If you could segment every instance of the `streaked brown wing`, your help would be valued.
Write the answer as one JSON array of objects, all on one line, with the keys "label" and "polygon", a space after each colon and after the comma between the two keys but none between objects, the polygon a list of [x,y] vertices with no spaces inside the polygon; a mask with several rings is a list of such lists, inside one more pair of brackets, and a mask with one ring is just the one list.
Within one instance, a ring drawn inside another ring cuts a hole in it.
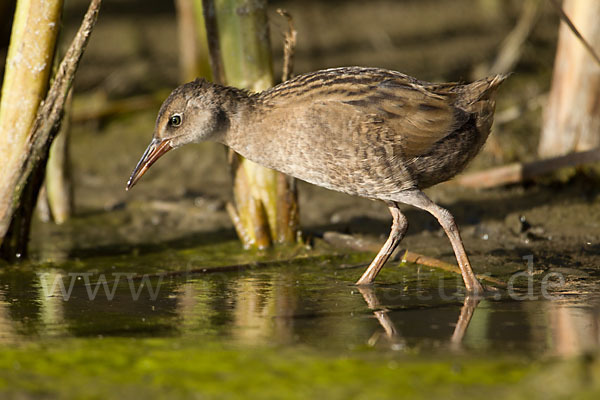
[{"label": "streaked brown wing", "polygon": [[[400,144],[404,157],[409,158],[423,155],[438,141],[466,122],[467,115],[454,107],[458,95],[453,91],[457,85],[449,84],[433,84],[422,82],[403,74],[387,70],[363,68],[339,68],[306,75],[279,85],[261,95],[266,107],[302,109],[292,112],[306,116],[314,112],[316,116],[331,115],[329,123],[338,125],[340,129],[344,129],[344,120],[360,121],[363,125],[359,131],[366,133],[376,130],[380,140],[390,143]],[[366,138],[365,143],[371,143],[373,138]]]},{"label": "streaked brown wing", "polygon": [[363,124],[367,125],[364,130],[368,132],[369,125],[373,119],[383,122],[386,128],[383,132],[393,136],[386,140],[402,143],[403,156],[408,157],[415,157],[425,154],[437,142],[466,122],[466,115],[454,107],[456,94],[447,91],[439,92],[428,91],[425,87],[415,85],[399,80],[387,80],[370,89],[362,99],[350,100],[340,100],[344,103],[355,107],[358,112],[368,115]]}]

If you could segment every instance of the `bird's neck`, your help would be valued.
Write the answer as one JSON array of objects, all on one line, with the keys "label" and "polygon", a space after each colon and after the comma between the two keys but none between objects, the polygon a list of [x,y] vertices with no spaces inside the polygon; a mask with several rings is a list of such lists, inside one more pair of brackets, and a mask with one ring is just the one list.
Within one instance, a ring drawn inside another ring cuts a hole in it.
[{"label": "bird's neck", "polygon": [[268,134],[275,128],[264,119],[265,115],[261,110],[261,106],[257,95],[253,95],[241,90],[233,88],[227,88],[228,93],[222,104],[222,108],[226,116],[225,128],[221,137],[217,140],[226,145],[245,157],[263,164],[267,161],[262,159],[266,154],[267,142],[272,135]]}]

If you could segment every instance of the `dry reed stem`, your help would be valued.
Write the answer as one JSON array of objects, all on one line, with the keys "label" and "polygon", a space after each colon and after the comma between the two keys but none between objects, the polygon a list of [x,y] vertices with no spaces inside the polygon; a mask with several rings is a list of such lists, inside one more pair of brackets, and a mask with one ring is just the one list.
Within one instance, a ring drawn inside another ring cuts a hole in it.
[{"label": "dry reed stem", "polygon": [[565,12],[561,4],[556,0],[551,0],[552,4],[558,12],[559,16],[583,45],[599,66],[600,66],[600,58],[593,47],[590,44],[583,36],[576,27],[569,17]]},{"label": "dry reed stem", "polygon": [[591,150],[571,153],[566,155],[525,163],[515,163],[463,175],[458,177],[454,180],[449,182],[449,184],[456,184],[467,187],[474,188],[489,188],[506,185],[519,183],[539,177],[556,171],[563,168],[572,167],[576,167],[591,163],[600,162],[600,149],[593,149]]},{"label": "dry reed stem", "polygon": [[297,32],[294,27],[293,18],[286,10],[280,8],[276,10],[281,16],[285,17],[288,23],[288,29],[284,35],[284,50],[283,63],[282,82],[286,81],[293,77],[294,61],[295,52],[297,41]]},{"label": "dry reed stem", "polygon": [[22,207],[21,198],[24,189],[29,182],[32,173],[39,164],[46,162],[50,145],[59,128],[64,106],[78,66],[98,16],[101,0],[91,0],[90,5],[84,17],[81,25],[75,37],[61,62],[51,87],[44,101],[38,110],[35,121],[32,127],[23,152],[19,160],[19,166],[17,174],[12,181],[11,192],[7,194],[9,206],[8,210],[0,216],[0,238],[4,240],[14,214],[18,207]]}]

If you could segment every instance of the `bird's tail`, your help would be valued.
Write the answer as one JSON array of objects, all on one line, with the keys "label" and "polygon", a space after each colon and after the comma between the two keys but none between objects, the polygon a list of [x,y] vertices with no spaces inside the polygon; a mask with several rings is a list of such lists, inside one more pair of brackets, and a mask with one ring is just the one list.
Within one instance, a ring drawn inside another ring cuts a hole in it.
[{"label": "bird's tail", "polygon": [[482,100],[493,100],[497,88],[512,74],[499,74],[487,77],[463,86],[463,101],[465,105],[472,105]]},{"label": "bird's tail", "polygon": [[492,76],[473,82],[462,87],[459,106],[468,112],[477,116],[476,120],[476,124],[479,132],[487,137],[492,125],[495,109],[495,94],[500,84],[509,77],[510,74],[500,74]]}]

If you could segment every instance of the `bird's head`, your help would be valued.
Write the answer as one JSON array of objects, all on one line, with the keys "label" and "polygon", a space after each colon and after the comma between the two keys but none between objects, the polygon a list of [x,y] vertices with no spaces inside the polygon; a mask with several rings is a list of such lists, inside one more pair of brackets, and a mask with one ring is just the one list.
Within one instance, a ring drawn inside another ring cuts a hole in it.
[{"label": "bird's head", "polygon": [[189,143],[197,143],[211,139],[218,140],[226,127],[227,123],[221,106],[222,102],[218,94],[218,86],[201,79],[197,79],[175,89],[163,103],[158,114],[152,140],[133,171],[127,183],[126,190],[134,186],[156,160],[170,150]]}]

